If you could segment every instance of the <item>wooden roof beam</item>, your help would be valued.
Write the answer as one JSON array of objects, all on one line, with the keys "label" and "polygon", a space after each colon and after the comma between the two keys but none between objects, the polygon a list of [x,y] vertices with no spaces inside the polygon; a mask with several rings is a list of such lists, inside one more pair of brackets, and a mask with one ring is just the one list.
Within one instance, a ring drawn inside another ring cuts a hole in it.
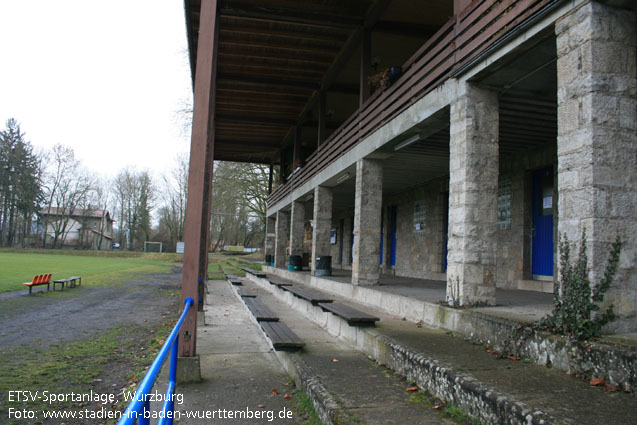
[{"label": "wooden roof beam", "polygon": [[[296,9],[272,6],[259,6],[238,1],[232,0],[225,0],[221,2],[219,13],[223,18],[224,16],[239,18],[243,17],[250,18],[259,18],[266,21],[273,22],[286,22],[299,23],[321,27],[346,28],[350,28],[358,26],[363,23],[362,19],[340,15],[312,11],[307,8],[300,9]],[[303,1],[298,3],[303,6]]]}]

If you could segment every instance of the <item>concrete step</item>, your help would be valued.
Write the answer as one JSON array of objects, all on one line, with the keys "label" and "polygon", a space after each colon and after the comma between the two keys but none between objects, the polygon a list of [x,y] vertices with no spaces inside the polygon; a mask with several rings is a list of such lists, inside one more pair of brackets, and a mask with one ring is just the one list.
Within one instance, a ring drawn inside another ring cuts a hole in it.
[{"label": "concrete step", "polygon": [[301,386],[311,399],[324,424],[366,424],[370,425],[401,424],[454,424],[430,406],[437,401],[420,391],[406,391],[413,385],[400,376],[379,365],[357,350],[344,343],[294,309],[290,309],[286,303],[266,290],[245,281],[244,285],[250,289],[264,305],[277,314],[282,322],[287,324],[298,335],[304,339],[305,347],[301,352],[295,353],[280,351],[276,352],[287,373],[294,377],[297,386]]},{"label": "concrete step", "polygon": [[[633,423],[637,413],[637,405],[634,395],[620,391],[609,393],[598,387],[590,387],[587,382],[546,367],[506,356],[443,330],[431,328],[346,301],[355,308],[380,317],[380,322],[373,328],[350,327],[344,320],[325,312],[320,308],[280,290],[263,279],[249,279],[299,313],[366,355],[406,377],[437,396],[458,406],[475,418],[485,423],[504,424],[549,423],[594,424],[604,423],[623,424]],[[334,294],[330,294],[338,303],[344,300]]]}]

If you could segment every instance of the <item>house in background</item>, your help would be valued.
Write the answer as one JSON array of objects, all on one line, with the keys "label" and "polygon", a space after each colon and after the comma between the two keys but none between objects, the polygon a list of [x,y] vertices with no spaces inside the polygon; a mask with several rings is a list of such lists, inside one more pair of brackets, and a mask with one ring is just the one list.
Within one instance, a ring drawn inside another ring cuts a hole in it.
[{"label": "house in background", "polygon": [[45,247],[75,248],[97,250],[112,250],[113,220],[107,210],[102,210],[89,208],[85,209],[74,209],[71,213],[66,209],[52,207],[43,209],[40,212],[45,229]]}]

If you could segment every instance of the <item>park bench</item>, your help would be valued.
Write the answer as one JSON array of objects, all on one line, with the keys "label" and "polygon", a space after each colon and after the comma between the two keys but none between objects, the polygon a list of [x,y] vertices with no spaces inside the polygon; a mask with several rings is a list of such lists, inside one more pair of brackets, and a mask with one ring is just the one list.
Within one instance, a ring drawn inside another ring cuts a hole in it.
[{"label": "park bench", "polygon": [[333,300],[327,296],[322,294],[317,293],[309,290],[293,286],[280,286],[280,288],[284,290],[289,292],[298,297],[306,300],[310,302],[314,305],[316,305],[319,303],[331,303]]},{"label": "park bench", "polygon": [[253,298],[257,296],[251,292],[247,289],[243,288],[237,288],[237,292],[240,297],[249,297]]},{"label": "park bench", "polygon": [[264,272],[245,267],[241,269],[245,271],[245,272],[253,275],[258,278],[264,278],[267,276]]},{"label": "park bench", "polygon": [[62,290],[64,290],[64,286],[67,285],[67,287],[74,287],[77,285],[81,285],[81,281],[82,277],[80,276],[73,276],[71,277],[62,279],[58,279],[53,281],[53,288],[55,292],[55,288],[56,284],[61,284]]},{"label": "park bench", "polygon": [[272,321],[273,322],[279,321],[279,318],[266,306],[262,303],[255,297],[246,297],[242,299],[248,308],[252,313],[258,322]]},{"label": "park bench", "polygon": [[275,350],[297,350],[302,348],[306,344],[282,322],[278,321],[279,322],[260,322],[261,327],[269,339],[270,339]]},{"label": "park bench", "polygon": [[[50,284],[51,274],[45,274],[41,275],[35,275],[31,282],[27,282],[23,283],[25,285],[29,287],[29,294],[32,294],[32,290],[34,286],[45,285],[47,285],[47,291],[51,290],[50,289]],[[54,291],[55,289],[55,284],[54,286]]]},{"label": "park bench", "polygon": [[289,282],[274,278],[269,278],[270,285],[271,284],[279,287],[286,286],[292,286],[293,284]]},{"label": "park bench", "polygon": [[329,303],[317,303],[324,311],[328,311],[346,320],[349,325],[356,326],[374,325],[376,321],[381,320],[377,317],[375,317],[344,304],[333,302]]}]

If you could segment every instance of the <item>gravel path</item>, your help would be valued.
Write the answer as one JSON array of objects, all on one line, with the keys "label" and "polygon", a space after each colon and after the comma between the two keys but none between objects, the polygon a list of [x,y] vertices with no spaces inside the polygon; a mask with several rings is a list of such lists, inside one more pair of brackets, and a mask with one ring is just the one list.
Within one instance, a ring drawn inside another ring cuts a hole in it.
[{"label": "gravel path", "polygon": [[29,297],[25,290],[1,295],[0,300],[0,348],[6,349],[21,345],[36,345],[41,348],[54,344],[82,339],[117,326],[128,324],[143,324],[147,322],[155,322],[164,314],[175,314],[175,297],[166,296],[165,290],[179,290],[181,281],[181,268],[176,268],[171,273],[150,275],[115,286],[91,288],[88,284],[58,292],[54,295],[46,292]]}]

